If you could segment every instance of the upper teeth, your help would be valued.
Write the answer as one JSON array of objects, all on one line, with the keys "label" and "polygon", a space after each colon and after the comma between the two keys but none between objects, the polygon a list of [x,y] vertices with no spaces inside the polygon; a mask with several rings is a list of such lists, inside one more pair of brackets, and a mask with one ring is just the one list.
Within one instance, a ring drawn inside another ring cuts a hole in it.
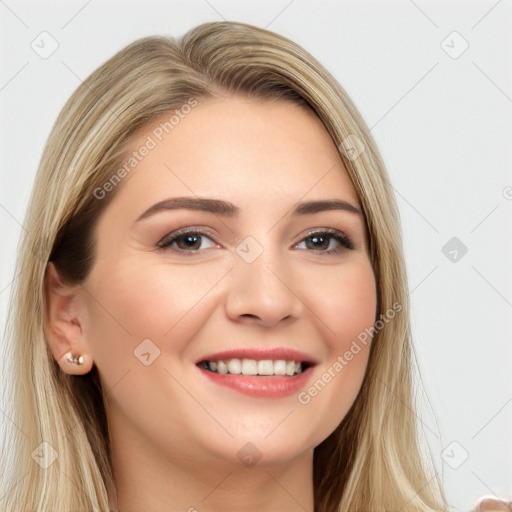
[{"label": "upper teeth", "polygon": [[228,360],[208,361],[208,365],[210,370],[223,374],[264,375],[286,375],[291,376],[302,372],[301,362],[280,360],[267,360],[239,359],[234,358]]}]

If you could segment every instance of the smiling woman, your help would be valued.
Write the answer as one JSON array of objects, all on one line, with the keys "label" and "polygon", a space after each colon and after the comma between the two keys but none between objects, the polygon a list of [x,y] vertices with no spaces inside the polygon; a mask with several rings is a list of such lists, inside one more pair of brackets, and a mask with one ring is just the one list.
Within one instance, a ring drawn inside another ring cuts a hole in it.
[{"label": "smiling woman", "polygon": [[9,481],[1,510],[13,511],[224,511],[448,511],[437,473],[423,457],[414,410],[408,296],[397,207],[383,162],[363,120],[337,81],[311,56],[289,39],[242,23],[224,22],[202,24],[178,39],[151,36],[132,43],[95,71],[73,94],[57,120],[45,150],[31,197],[18,263],[19,279],[13,294],[8,340],[14,367],[13,381],[14,425],[7,442],[15,456],[4,476]]}]

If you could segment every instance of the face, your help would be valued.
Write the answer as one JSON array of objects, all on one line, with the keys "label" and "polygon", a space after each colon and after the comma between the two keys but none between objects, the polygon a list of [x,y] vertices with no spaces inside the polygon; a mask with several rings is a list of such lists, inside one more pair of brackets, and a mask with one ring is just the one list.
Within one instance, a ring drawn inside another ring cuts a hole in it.
[{"label": "face", "polygon": [[[80,293],[84,309],[81,322],[83,336],[107,394],[107,414],[115,446],[134,444],[158,456],[178,460],[221,460],[240,464],[246,455],[260,457],[259,464],[288,461],[316,447],[338,426],[357,396],[366,368],[370,344],[353,347],[358,335],[375,323],[376,289],[359,201],[336,149],[320,121],[306,109],[286,101],[264,101],[231,97],[203,100],[160,141],[155,135],[160,119],[132,141],[133,152],[147,144],[149,135],[156,144],[122,182],[96,226],[97,252],[93,268]],[[318,207],[318,201],[338,201],[336,208]]]}]

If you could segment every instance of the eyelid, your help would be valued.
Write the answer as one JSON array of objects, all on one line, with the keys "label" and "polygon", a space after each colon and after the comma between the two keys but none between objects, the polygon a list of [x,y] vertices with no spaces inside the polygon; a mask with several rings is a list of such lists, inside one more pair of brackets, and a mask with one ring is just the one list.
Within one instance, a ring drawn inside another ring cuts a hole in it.
[{"label": "eyelid", "polygon": [[336,234],[342,235],[344,237],[349,241],[349,237],[343,230],[335,228],[325,227],[320,227],[316,228],[312,228],[307,231],[305,235],[301,235],[300,241],[304,240],[303,239],[316,234],[321,233],[326,233],[335,235]]}]

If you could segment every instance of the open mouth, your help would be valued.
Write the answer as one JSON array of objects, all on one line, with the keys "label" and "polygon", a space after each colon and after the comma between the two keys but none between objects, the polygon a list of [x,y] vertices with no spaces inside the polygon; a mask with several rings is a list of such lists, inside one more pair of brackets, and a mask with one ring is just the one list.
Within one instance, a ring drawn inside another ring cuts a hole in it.
[{"label": "open mouth", "polygon": [[210,361],[206,360],[201,361],[196,365],[210,372],[226,375],[259,376],[263,377],[282,376],[292,377],[300,374],[313,365],[306,362],[279,359],[277,360],[264,359],[266,360],[244,359],[233,358],[224,360],[214,360]]},{"label": "open mouth", "polygon": [[200,360],[196,360],[196,366],[204,377],[217,385],[225,387],[250,397],[269,399],[276,399],[289,397],[297,393],[307,385],[314,375],[314,368],[319,362],[312,356],[301,351],[285,347],[269,348],[254,347],[250,348],[235,349],[204,355]]}]

